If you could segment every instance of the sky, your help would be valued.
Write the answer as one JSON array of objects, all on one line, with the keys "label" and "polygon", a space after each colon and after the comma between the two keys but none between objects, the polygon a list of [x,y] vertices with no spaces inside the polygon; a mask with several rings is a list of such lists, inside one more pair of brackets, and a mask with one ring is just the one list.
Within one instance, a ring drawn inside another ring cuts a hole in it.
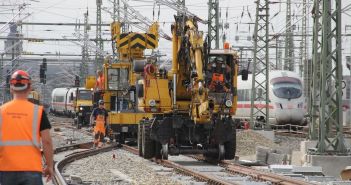
[{"label": "sky", "polygon": [[[88,10],[89,16],[89,23],[96,23],[96,0],[0,0],[0,21],[8,22],[18,11],[17,6],[5,6],[8,5],[20,4],[27,3],[26,7],[22,14],[15,19],[23,19],[24,22],[67,22],[72,23],[79,22],[83,23],[83,14]],[[225,31],[229,42],[235,46],[252,46],[252,42],[245,39],[253,34],[254,26],[246,23],[253,23],[255,19],[255,0],[220,0],[221,17],[225,21],[229,23],[229,29]],[[128,3],[143,15],[151,20],[160,22],[161,29],[170,35],[170,26],[174,19],[173,15],[177,12],[165,6],[155,6],[154,0],[129,0]],[[56,53],[77,54],[81,54],[81,48],[75,44],[70,42],[55,42],[33,43],[24,41],[24,51],[38,53]],[[25,37],[54,38],[61,38],[64,36],[73,38],[72,33],[76,32],[74,26],[23,26],[22,31]],[[283,33],[285,29],[285,16],[286,4],[284,0],[275,0],[282,3],[271,4],[270,11],[271,16],[270,21],[270,33],[276,32]],[[206,20],[208,12],[207,7],[208,0],[187,0],[186,4],[189,11]],[[293,23],[297,23],[295,32],[301,32],[300,24],[302,9],[301,0],[292,0]],[[164,53],[169,57],[171,52],[171,42],[160,38],[159,50]],[[343,37],[343,59],[351,53],[351,37]],[[102,9],[102,23],[112,23],[112,16]],[[343,13],[342,18],[343,24],[342,29],[344,34],[344,28],[346,24],[351,24],[351,17]],[[102,8],[112,11],[112,0],[103,0]],[[103,27],[103,38],[107,39],[111,39],[109,27]],[[105,43],[104,48],[107,52],[112,53],[111,43]],[[95,26],[89,32],[90,38],[95,38]],[[199,30],[207,31],[207,25],[200,24]],[[342,0],[343,6],[351,4],[351,0]],[[309,25],[308,30],[312,31],[312,20],[309,15]],[[6,36],[8,31],[4,31],[0,30],[0,36]],[[3,42],[0,40],[0,52],[3,52]],[[130,31],[141,31],[133,27]],[[310,46],[308,51],[310,57],[312,52]],[[299,55],[298,49],[295,53],[296,57]],[[228,12],[228,17],[226,20],[226,12]],[[239,36],[239,41],[234,39]],[[311,4],[307,7],[311,10]],[[160,9],[160,17],[157,16]],[[79,31],[82,33],[82,26]],[[251,54],[246,54],[249,58]],[[311,39],[308,44],[311,45]],[[351,29],[347,32],[351,33]]]}]

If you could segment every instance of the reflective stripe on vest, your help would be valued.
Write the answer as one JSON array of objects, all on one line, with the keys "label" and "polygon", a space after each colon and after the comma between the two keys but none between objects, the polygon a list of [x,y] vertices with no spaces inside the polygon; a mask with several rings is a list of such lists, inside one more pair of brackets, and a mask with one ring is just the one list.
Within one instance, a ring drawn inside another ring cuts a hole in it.
[{"label": "reflective stripe on vest", "polygon": [[[32,141],[23,140],[11,141],[2,141],[2,132],[0,132],[0,146],[33,146],[33,145],[38,148],[40,148],[40,145],[38,139],[37,141],[37,137],[38,121],[38,111],[39,107],[38,105],[34,105],[33,117],[32,124]],[[2,115],[0,111],[0,130],[2,127]]]}]

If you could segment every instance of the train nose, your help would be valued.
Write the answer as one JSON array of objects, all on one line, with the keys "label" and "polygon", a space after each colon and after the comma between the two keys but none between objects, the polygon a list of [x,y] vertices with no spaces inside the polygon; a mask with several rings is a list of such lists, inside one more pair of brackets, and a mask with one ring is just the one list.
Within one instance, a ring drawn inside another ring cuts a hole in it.
[{"label": "train nose", "polygon": [[303,121],[304,115],[304,110],[300,108],[297,108],[293,109],[281,109],[277,111],[276,115],[277,123],[280,124],[288,124],[286,123],[293,124],[299,124]]}]

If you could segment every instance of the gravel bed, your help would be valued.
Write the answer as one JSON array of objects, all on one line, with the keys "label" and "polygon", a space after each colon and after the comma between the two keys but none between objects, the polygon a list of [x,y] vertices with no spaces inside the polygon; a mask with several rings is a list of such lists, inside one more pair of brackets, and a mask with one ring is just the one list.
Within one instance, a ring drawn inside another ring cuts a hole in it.
[{"label": "gravel bed", "polygon": [[241,156],[245,156],[254,155],[256,152],[256,147],[258,146],[262,146],[270,148],[276,148],[280,146],[271,140],[258,133],[251,130],[244,130],[242,131],[237,132],[237,139],[236,155]]},{"label": "gravel bed", "polygon": [[[73,126],[73,118],[58,117],[50,115],[49,116],[49,120],[52,126],[51,133],[52,139],[53,137],[53,142],[54,148],[59,147],[60,147],[72,144],[83,143],[88,142],[93,140],[92,136],[88,135],[87,136],[88,130],[89,128],[75,129]],[[70,128],[68,127],[64,127],[66,126],[70,126]]]},{"label": "gravel bed", "polygon": [[[68,165],[63,171],[64,175],[67,177],[72,176],[82,180],[84,184],[138,184],[173,184],[183,184],[172,177],[175,172],[171,172],[166,175],[160,175],[155,169],[151,167],[154,163],[136,156],[126,151],[120,149],[109,152],[104,153],[79,160],[76,161]],[[113,155],[116,155],[114,160]]]},{"label": "gravel bed", "polygon": [[300,151],[300,142],[306,140],[306,138],[302,138],[294,137],[285,136],[275,135],[275,138],[280,147],[284,147],[289,148],[293,151]]}]

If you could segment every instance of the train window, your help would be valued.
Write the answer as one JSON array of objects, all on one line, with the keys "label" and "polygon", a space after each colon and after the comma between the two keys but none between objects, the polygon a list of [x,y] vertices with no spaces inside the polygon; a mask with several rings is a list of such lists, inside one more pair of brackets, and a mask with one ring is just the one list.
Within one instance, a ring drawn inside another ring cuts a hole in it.
[{"label": "train window", "polygon": [[123,90],[127,87],[129,86],[128,83],[127,77],[128,75],[128,69],[126,68],[120,68],[116,69],[108,69],[108,89],[111,90]]},{"label": "train window", "polygon": [[56,96],[55,98],[55,102],[64,102],[64,96]]},{"label": "train window", "polygon": [[83,100],[91,100],[92,98],[92,96],[91,91],[84,90],[80,90],[78,95],[78,99]]},{"label": "train window", "polygon": [[238,101],[244,101],[244,95],[243,90],[239,90],[237,91]]},{"label": "train window", "polygon": [[278,78],[273,81],[272,79],[273,87],[273,94],[279,98],[288,99],[294,99],[298,98],[302,96],[302,86],[301,81],[295,78],[285,77],[283,78]]}]

